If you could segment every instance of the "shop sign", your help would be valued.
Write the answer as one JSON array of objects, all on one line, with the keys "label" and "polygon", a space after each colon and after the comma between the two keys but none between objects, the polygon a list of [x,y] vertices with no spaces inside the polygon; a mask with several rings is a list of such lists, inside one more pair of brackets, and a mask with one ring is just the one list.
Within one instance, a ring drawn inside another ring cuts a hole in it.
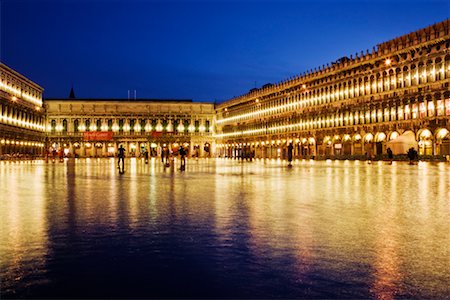
[{"label": "shop sign", "polygon": [[85,132],[83,133],[83,137],[84,141],[111,141],[113,138],[113,132],[111,131],[101,132],[103,131],[93,131],[91,132]]}]

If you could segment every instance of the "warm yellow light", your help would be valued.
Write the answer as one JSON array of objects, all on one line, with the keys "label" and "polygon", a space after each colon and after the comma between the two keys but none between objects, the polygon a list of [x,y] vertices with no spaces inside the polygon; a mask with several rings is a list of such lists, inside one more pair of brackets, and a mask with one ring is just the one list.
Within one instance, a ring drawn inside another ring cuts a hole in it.
[{"label": "warm yellow light", "polygon": [[389,137],[389,138],[391,141],[396,139],[397,137],[398,139],[398,133],[399,132],[395,131],[393,132],[392,132],[390,136]]},{"label": "warm yellow light", "polygon": [[387,58],[385,61],[385,65],[388,66],[392,65],[391,64],[391,59]]},{"label": "warm yellow light", "polygon": [[158,119],[158,122],[155,129],[156,129],[157,132],[161,132],[163,129],[162,125]]},{"label": "warm yellow light", "polygon": [[424,129],[420,135],[420,137],[424,139],[428,138],[432,136],[432,133],[427,129],[425,129],[425,131]]}]

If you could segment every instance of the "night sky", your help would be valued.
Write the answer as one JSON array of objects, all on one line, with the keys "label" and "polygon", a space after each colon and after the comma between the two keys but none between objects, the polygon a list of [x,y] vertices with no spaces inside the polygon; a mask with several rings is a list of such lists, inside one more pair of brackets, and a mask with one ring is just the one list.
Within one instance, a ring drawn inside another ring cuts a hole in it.
[{"label": "night sky", "polygon": [[137,90],[137,98],[166,98],[191,99],[195,101],[220,102],[245,93],[252,88],[268,83],[275,83],[305,71],[373,47],[380,43],[444,20],[450,17],[450,0],[362,1],[314,0],[306,1],[214,1],[86,0],[0,0],[1,32],[1,61],[45,88],[44,98],[67,98],[73,83],[77,98],[127,98],[128,90]]}]

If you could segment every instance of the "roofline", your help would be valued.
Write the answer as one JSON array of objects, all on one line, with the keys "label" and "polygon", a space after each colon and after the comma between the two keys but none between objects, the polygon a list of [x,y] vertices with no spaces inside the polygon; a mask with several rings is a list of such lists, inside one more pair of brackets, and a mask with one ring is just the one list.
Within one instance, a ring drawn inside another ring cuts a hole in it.
[{"label": "roofline", "polygon": [[[137,99],[115,98],[46,98],[42,100],[45,101],[64,101],[83,102],[81,101],[92,102],[96,101],[103,102],[129,102],[127,103],[134,102],[177,102],[194,103],[192,99]],[[194,102],[197,103],[199,102]]]},{"label": "roofline", "polygon": [[39,85],[23,75],[16,71],[10,67],[6,65],[2,62],[0,62],[0,66],[10,72],[14,75],[18,77],[22,80],[29,84],[40,91],[42,93],[44,90],[44,88]]}]

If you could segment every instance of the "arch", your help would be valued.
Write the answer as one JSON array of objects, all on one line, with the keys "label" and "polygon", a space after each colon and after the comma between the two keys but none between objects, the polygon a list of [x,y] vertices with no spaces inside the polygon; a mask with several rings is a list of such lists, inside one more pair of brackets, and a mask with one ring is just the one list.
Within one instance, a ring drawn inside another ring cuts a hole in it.
[{"label": "arch", "polygon": [[360,142],[362,139],[361,135],[358,133],[357,133],[353,135],[352,140],[352,141],[356,142]]},{"label": "arch", "polygon": [[375,142],[382,142],[386,140],[386,134],[383,132],[377,132],[375,136]]},{"label": "arch", "polygon": [[417,141],[424,140],[428,140],[433,138],[433,135],[430,130],[426,128],[421,128],[417,133],[416,139]]},{"label": "arch", "polygon": [[450,154],[450,133],[448,129],[444,128],[440,128],[436,130],[435,138],[436,140],[436,153],[434,154],[440,155],[447,156],[447,161]]},{"label": "arch", "polygon": [[448,129],[444,128],[438,128],[435,133],[435,139],[439,141],[440,141],[444,139],[449,139],[450,137],[450,131]]},{"label": "arch", "polygon": [[364,139],[363,139],[365,143],[369,143],[374,141],[374,137],[372,133],[368,133],[364,135]]},{"label": "arch", "polygon": [[389,136],[389,141],[394,140],[399,137],[399,133],[397,131],[393,131],[389,133],[388,138]]},{"label": "arch", "polygon": [[433,146],[432,142],[433,138],[433,134],[431,132],[428,128],[421,128],[417,133],[417,137],[419,152],[420,155],[432,155],[433,153]]}]

